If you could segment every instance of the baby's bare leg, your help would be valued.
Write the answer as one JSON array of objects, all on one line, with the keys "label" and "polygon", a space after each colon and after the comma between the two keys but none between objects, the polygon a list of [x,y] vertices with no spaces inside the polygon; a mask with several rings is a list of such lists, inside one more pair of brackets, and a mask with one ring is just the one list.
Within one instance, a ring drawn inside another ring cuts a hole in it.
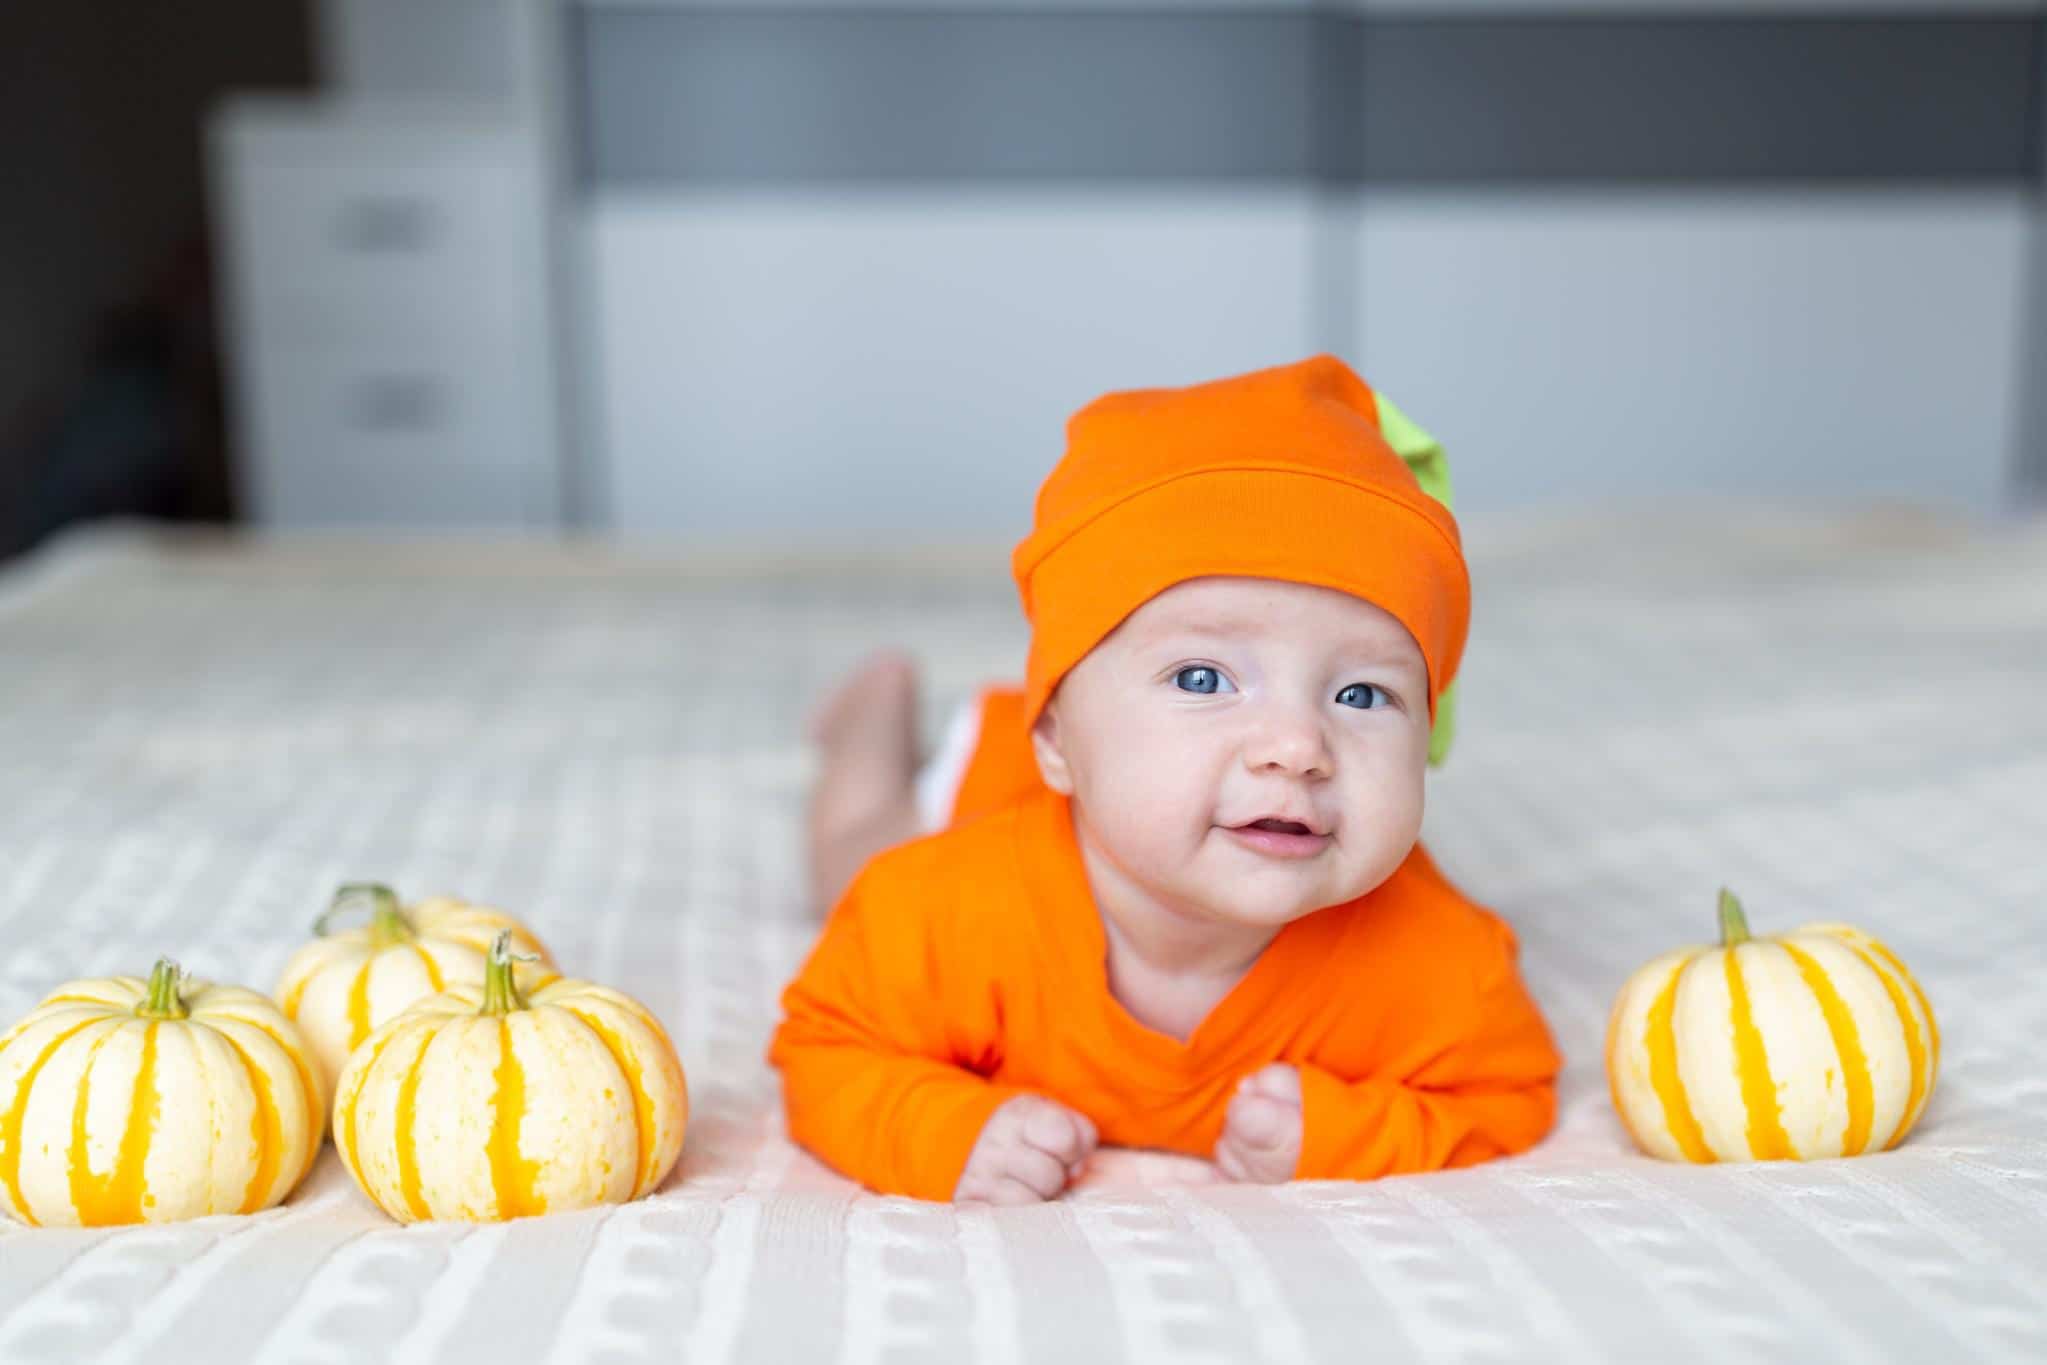
[{"label": "baby's bare leg", "polygon": [[812,903],[821,914],[830,909],[867,859],[877,852],[922,833],[914,791],[917,769],[917,679],[914,661],[898,651],[874,653],[817,706],[808,732],[819,753],[819,767],[808,808],[808,853]]}]

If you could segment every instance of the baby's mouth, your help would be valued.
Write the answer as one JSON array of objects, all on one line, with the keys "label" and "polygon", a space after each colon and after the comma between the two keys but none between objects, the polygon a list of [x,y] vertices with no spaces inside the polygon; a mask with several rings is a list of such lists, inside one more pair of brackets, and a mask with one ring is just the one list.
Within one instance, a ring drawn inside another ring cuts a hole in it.
[{"label": "baby's mouth", "polygon": [[1316,856],[1332,842],[1328,834],[1316,832],[1304,822],[1268,817],[1242,825],[1226,827],[1228,833],[1251,850],[1269,857],[1296,859]]}]

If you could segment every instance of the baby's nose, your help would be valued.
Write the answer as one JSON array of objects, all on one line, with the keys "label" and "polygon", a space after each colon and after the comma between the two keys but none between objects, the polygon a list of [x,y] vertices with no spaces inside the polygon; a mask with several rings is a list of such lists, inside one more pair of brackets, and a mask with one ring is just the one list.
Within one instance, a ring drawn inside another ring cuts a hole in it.
[{"label": "baby's nose", "polygon": [[1293,714],[1276,714],[1257,730],[1247,744],[1245,757],[1248,766],[1255,771],[1277,771],[1308,776],[1328,776],[1333,768],[1333,759],[1319,722],[1312,718]]}]

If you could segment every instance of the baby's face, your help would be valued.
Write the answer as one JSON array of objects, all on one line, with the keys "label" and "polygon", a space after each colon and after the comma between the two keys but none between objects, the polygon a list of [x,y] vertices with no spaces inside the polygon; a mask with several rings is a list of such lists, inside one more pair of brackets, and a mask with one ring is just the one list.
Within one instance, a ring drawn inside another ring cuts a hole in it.
[{"label": "baby's face", "polygon": [[1097,894],[1140,895],[1174,914],[1223,923],[1274,927],[1378,887],[1406,858],[1420,832],[1429,726],[1426,662],[1410,633],[1384,609],[1340,591],[1267,579],[1212,576],[1175,585],[1138,609],[1064,677],[1034,736],[1047,783],[1073,797],[1077,831],[1114,889],[1097,885]]}]

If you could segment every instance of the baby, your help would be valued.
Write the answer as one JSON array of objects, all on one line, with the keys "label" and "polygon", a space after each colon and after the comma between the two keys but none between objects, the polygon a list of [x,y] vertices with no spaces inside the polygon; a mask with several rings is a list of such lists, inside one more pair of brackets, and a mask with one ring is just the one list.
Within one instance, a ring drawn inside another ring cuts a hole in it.
[{"label": "baby", "polygon": [[[819,715],[825,764],[813,807],[813,875],[836,901],[810,959],[787,991],[769,1057],[782,1072],[789,1132],[831,1165],[881,1192],[1012,1205],[1056,1198],[1099,1143],[1197,1153],[1238,1181],[1370,1177],[1468,1164],[1527,1148],[1550,1128],[1559,1056],[1518,975],[1512,932],[1444,879],[1419,843],[1425,766],[1448,745],[1451,685],[1468,630],[1469,581],[1436,445],[1338,360],[1324,357],[1190,388],[1110,394],[1079,412],[1012,563],[1032,635],[1023,688],[989,690],[916,791],[914,677],[898,657],[872,662]],[[942,831],[919,838],[918,795]]]}]

